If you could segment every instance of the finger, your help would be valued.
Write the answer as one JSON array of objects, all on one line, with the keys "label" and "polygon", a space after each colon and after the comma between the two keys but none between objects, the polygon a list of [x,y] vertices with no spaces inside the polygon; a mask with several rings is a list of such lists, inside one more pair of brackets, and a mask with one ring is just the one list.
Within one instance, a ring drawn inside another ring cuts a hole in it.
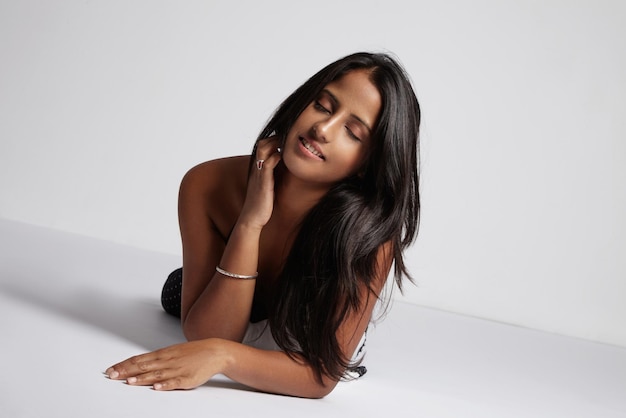
[{"label": "finger", "polygon": [[278,164],[282,158],[282,155],[277,151],[275,151],[275,152],[266,158],[263,165],[263,168],[268,170],[269,171],[273,171],[273,170]]},{"label": "finger", "polygon": [[192,389],[206,382],[204,381],[196,381],[188,376],[182,375],[180,373],[173,370],[166,370],[162,371],[155,371],[147,374],[127,379],[127,384],[135,386],[147,386],[152,385],[155,390],[161,390]]},{"label": "finger", "polygon": [[262,159],[258,153],[257,158],[255,162],[255,167],[259,173],[266,172],[272,172],[282,158],[281,154],[278,150],[278,148],[271,148],[274,150],[269,153],[263,153],[260,155],[265,155]]},{"label": "finger", "polygon": [[278,137],[271,137],[264,139],[260,140],[257,145],[256,156],[257,159],[266,159],[273,154],[276,153],[278,148],[280,144]]},{"label": "finger", "polygon": [[153,388],[158,391],[164,391],[180,389],[191,389],[196,386],[189,386],[183,384],[183,379],[179,377],[175,377],[170,379],[154,383]]},{"label": "finger", "polygon": [[263,159],[257,159],[255,163],[256,170],[259,176],[270,175],[278,164],[282,157],[278,152],[276,152],[270,156]]},{"label": "finger", "polygon": [[134,376],[131,376],[126,379],[126,381],[129,385],[138,386],[144,386],[153,385],[156,383],[161,382],[165,380],[169,380],[176,377],[176,372],[171,369],[161,369],[161,368],[152,371]]},{"label": "finger", "polygon": [[122,362],[108,368],[104,373],[111,379],[125,379],[131,376],[135,376],[139,374],[144,373],[156,368],[155,364],[156,356],[152,353],[134,356]]}]

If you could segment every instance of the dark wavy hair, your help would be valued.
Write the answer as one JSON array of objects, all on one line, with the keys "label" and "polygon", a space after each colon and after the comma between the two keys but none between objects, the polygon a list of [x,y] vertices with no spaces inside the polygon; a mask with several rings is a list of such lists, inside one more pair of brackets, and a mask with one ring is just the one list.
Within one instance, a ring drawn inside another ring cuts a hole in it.
[{"label": "dark wavy hair", "polygon": [[275,134],[284,142],[288,132],[301,113],[319,94],[326,85],[353,70],[367,70],[382,99],[382,106],[372,137],[372,146],[362,171],[334,185],[304,218],[276,285],[275,296],[268,313],[273,336],[279,346],[293,358],[300,357],[312,365],[320,382],[323,375],[339,381],[348,368],[355,366],[341,349],[336,337],[337,330],[348,314],[367,304],[359,290],[364,283],[369,290],[367,297],[380,297],[372,290],[372,282],[378,271],[377,256],[382,244],[392,243],[395,282],[402,291],[403,277],[412,280],[403,258],[403,252],[414,240],[418,231],[420,215],[419,180],[419,140],[420,108],[408,76],[399,63],[387,53],[355,53],[330,64],[314,75],[283,101],[259,135],[257,141]]}]

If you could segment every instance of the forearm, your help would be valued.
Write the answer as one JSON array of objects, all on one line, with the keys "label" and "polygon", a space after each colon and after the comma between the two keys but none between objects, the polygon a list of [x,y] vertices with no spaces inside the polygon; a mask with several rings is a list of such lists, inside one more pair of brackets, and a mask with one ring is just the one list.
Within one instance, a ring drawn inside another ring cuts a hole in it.
[{"label": "forearm", "polygon": [[[256,281],[252,279],[238,279],[225,276],[215,271],[212,265],[208,273],[213,275],[197,299],[192,303],[183,319],[183,329],[187,338],[193,340],[213,337],[217,337],[240,342],[245,333],[249,321]],[[260,229],[237,224],[233,230],[218,265],[224,270],[241,275],[253,275],[257,272],[260,233]]]},{"label": "forearm", "polygon": [[324,383],[320,383],[309,365],[292,359],[283,352],[260,350],[233,341],[215,338],[179,344],[133,357],[107,368],[106,375],[113,380],[125,380],[129,385],[151,386],[157,390],[191,389],[201,385],[217,374],[221,374],[248,386],[265,392],[309,398],[320,398],[330,393],[337,383],[324,378]]},{"label": "forearm", "polygon": [[262,350],[229,341],[224,341],[228,358],[225,368],[221,373],[233,380],[256,389],[266,392],[308,398],[320,398],[325,396],[333,390],[337,382],[324,377],[322,383],[318,380],[314,371],[310,365],[303,360],[294,360],[282,351],[276,351]]}]

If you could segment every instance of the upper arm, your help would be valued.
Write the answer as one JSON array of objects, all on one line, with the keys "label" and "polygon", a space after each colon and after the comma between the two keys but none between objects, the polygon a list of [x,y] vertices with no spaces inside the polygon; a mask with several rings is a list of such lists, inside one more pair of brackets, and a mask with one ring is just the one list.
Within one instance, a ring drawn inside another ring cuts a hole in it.
[{"label": "upper arm", "polygon": [[[352,358],[365,331],[370,323],[374,308],[385,285],[393,260],[392,244],[389,241],[380,247],[377,253],[375,275],[372,279],[369,288],[364,282],[360,286],[360,297],[361,303],[358,309],[354,310],[348,314],[346,318],[340,326],[337,333],[337,339],[342,349],[343,355],[348,359]],[[332,388],[336,382],[332,382],[328,379],[324,378],[326,385],[330,384]]]},{"label": "upper arm", "polygon": [[181,305],[181,319],[184,321],[190,308],[213,276],[214,270],[224,250],[225,244],[225,239],[215,223],[211,203],[211,198],[215,188],[215,168],[208,162],[199,165],[188,171],[181,182],[178,207],[179,215],[179,222],[183,251],[183,270],[184,278]]}]

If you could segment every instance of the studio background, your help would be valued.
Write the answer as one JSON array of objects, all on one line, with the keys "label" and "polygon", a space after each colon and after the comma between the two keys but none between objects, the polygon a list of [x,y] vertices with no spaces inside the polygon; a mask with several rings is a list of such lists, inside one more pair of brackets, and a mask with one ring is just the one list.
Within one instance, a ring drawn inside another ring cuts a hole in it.
[{"label": "studio background", "polygon": [[626,2],[605,0],[557,1],[318,1],[310,3],[287,1],[1,1],[0,11],[0,217],[167,253],[180,254],[176,207],[178,185],[186,170],[205,160],[250,152],[255,136],[277,105],[309,76],[332,60],[359,50],[388,51],[397,55],[411,75],[422,109],[422,222],[418,241],[407,253],[407,262],[418,283],[396,297],[420,305],[626,347],[626,218]]}]

